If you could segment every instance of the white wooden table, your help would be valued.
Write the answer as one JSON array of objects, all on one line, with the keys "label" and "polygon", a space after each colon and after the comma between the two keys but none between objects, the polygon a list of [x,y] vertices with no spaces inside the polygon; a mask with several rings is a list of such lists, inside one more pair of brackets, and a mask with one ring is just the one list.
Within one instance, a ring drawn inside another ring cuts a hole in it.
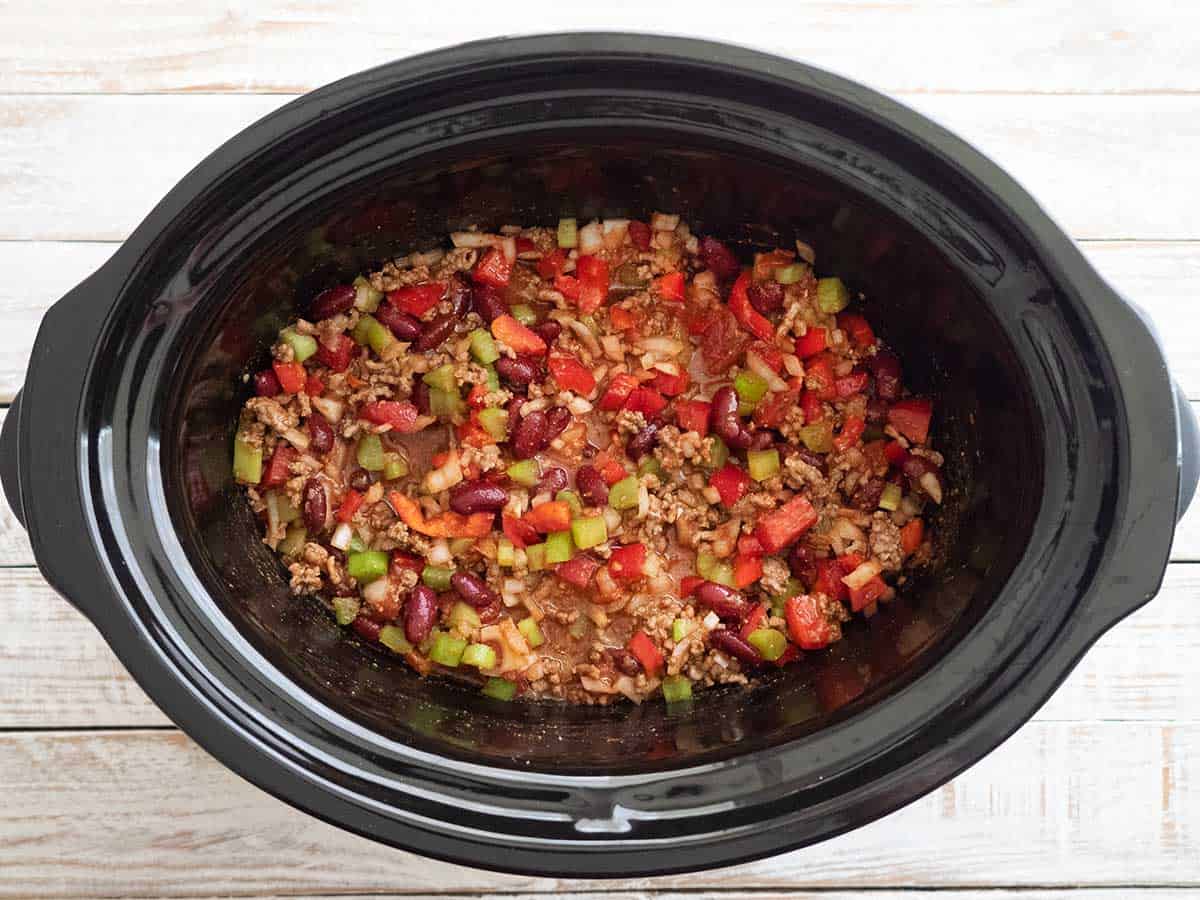
[{"label": "white wooden table", "polygon": [[[1200,396],[1200,6],[1191,2],[852,0],[719,4],[688,0],[555,4],[522,15],[516,2],[406,11],[400,4],[356,2],[53,2],[0,0],[0,400],[18,389],[42,310],[101,262],[171,185],[218,143],[294,95],[364,67],[459,40],[520,31],[598,28],[683,32],[741,42],[809,60],[880,87],[950,126],[1007,167],[1041,199],[1113,283],[1149,310],[1163,332],[1174,370],[1192,399]],[[387,850],[307,818],[240,780],[205,755],[147,701],[88,623],[39,578],[24,534],[3,508],[0,527],[0,897],[439,895],[503,894],[617,898],[716,895],[840,900],[869,891],[880,899],[1133,898],[1168,900],[1200,893],[1200,571],[1200,509],[1184,522],[1161,596],[1104,638],[1039,715],[990,757],[936,793],[887,819],[819,847],[748,865],[690,876],[580,883],[489,874]]]}]

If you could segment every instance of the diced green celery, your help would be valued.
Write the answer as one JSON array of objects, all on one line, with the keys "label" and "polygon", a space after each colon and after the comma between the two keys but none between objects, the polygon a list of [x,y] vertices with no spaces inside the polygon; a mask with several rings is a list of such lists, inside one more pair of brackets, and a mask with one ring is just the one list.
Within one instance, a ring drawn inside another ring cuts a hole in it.
[{"label": "diced green celery", "polygon": [[365,277],[360,275],[354,279],[353,286],[356,292],[354,307],[365,313],[374,313],[377,309],[384,296],[383,292],[376,290]]},{"label": "diced green celery", "polygon": [[571,559],[573,553],[572,536],[570,531],[553,532],[547,536],[545,543],[546,552],[545,561],[547,565],[566,562]]},{"label": "diced green celery", "polygon": [[757,403],[743,400],[740,400],[738,406],[738,416],[747,417],[753,414],[757,406]]},{"label": "diced green celery", "polygon": [[297,555],[304,547],[307,540],[307,532],[303,526],[296,525],[289,528],[284,538],[277,547],[277,552],[284,557],[291,557]]},{"label": "diced green celery", "polygon": [[258,484],[262,477],[262,460],[263,452],[261,446],[254,447],[240,438],[235,438],[233,458],[233,473],[236,480],[248,484]]},{"label": "diced green celery", "polygon": [[317,352],[318,346],[316,339],[309,335],[300,334],[291,328],[285,328],[280,334],[281,339],[292,348],[295,361],[302,363]]},{"label": "diced green celery", "polygon": [[713,435],[709,438],[712,442],[709,466],[713,469],[719,469],[723,467],[728,459],[729,455],[728,447],[722,439],[718,435]]},{"label": "diced green celery", "polygon": [[482,689],[482,693],[490,698],[502,701],[511,701],[516,694],[517,686],[513,681],[498,677],[491,677],[487,681]]},{"label": "diced green celery", "polygon": [[370,321],[373,321],[372,317],[364,314],[359,320],[351,332],[351,336],[354,341],[361,346],[367,345],[369,339]]},{"label": "diced green celery", "polygon": [[546,567],[547,548],[545,543],[538,544],[527,546],[525,550],[527,561],[527,566],[530,572],[543,571]]},{"label": "diced green celery", "polygon": [[427,565],[423,568],[421,579],[424,584],[438,592],[444,592],[450,590],[450,580],[456,569]]},{"label": "diced green celery", "polygon": [[383,551],[367,551],[347,554],[346,572],[361,583],[367,583],[385,575],[389,565],[389,555]]},{"label": "diced green celery", "polygon": [[727,562],[722,562],[714,565],[708,578],[708,580],[730,587],[736,587],[732,565]]},{"label": "diced green celery", "polygon": [[518,629],[525,638],[531,648],[536,648],[540,646],[544,643],[544,636],[536,620],[531,617],[528,617],[517,624]]},{"label": "diced green celery", "polygon": [[333,597],[333,605],[335,617],[338,624],[343,626],[351,624],[358,616],[360,605],[358,598],[354,597]]},{"label": "diced green celery", "polygon": [[637,470],[638,477],[652,474],[662,480],[664,473],[663,467],[657,457],[650,455],[646,455],[639,464]]},{"label": "diced green celery", "polygon": [[380,437],[376,434],[365,434],[359,440],[356,452],[356,458],[359,466],[369,471],[379,471],[383,469],[385,464],[384,453]]},{"label": "diced green celery", "polygon": [[432,661],[444,666],[453,668],[458,666],[467,645],[467,640],[454,637],[445,632],[437,631],[428,655]]},{"label": "diced green celery", "polygon": [[843,310],[850,302],[849,291],[841,280],[836,277],[818,279],[817,288],[817,299],[820,310],[825,313],[834,314]]},{"label": "diced green celery", "polygon": [[279,520],[285,523],[290,523],[299,519],[301,514],[300,510],[292,504],[287,495],[281,491],[273,492],[274,496],[274,500]]},{"label": "diced green celery", "polygon": [[364,316],[368,323],[366,332],[367,342],[371,348],[377,354],[381,354],[395,339],[390,330],[377,320],[370,316]]},{"label": "diced green celery", "polygon": [[719,561],[714,555],[708,552],[701,551],[697,556],[696,567],[697,573],[702,577],[708,580],[712,580],[711,577],[712,572]]},{"label": "diced green celery", "polygon": [[508,414],[504,409],[488,407],[479,411],[478,420],[481,427],[493,438],[498,442],[504,441],[507,435]]},{"label": "diced green celery", "polygon": [[677,643],[681,642],[694,628],[696,624],[692,621],[682,619],[674,619],[672,626],[672,639]]},{"label": "diced green celery", "polygon": [[497,544],[497,564],[503,567],[510,568],[515,564],[515,548],[512,542],[507,538],[501,538]]},{"label": "diced green celery", "polygon": [[407,639],[403,629],[392,625],[386,625],[380,631],[379,642],[394,652],[402,654],[412,652],[413,646]]},{"label": "diced green celery", "polygon": [[749,450],[747,454],[748,470],[752,479],[759,482],[764,481],[780,473],[780,460],[778,451],[772,448],[764,450]]},{"label": "diced green celery", "polygon": [[734,387],[740,401],[752,404],[756,404],[767,392],[768,384],[761,376],[749,371],[742,371],[734,378]]},{"label": "diced green celery", "polygon": [[452,628],[458,631],[471,631],[482,626],[481,620],[475,609],[463,602],[457,600],[451,608],[447,621]]},{"label": "diced green celery", "polygon": [[533,308],[526,304],[515,304],[510,308],[510,313],[518,322],[529,327],[537,323],[537,316]]},{"label": "diced green celery", "polygon": [[398,453],[386,453],[382,478],[388,481],[404,477],[408,474],[409,468],[407,460]]},{"label": "diced green celery", "polygon": [[558,223],[557,234],[557,243],[560,248],[568,249],[577,247],[578,240],[577,235],[577,223],[575,218],[561,218]]},{"label": "diced green celery", "polygon": [[497,391],[501,389],[501,385],[498,373],[493,365],[486,366],[486,386],[489,391]]},{"label": "diced green celery", "polygon": [[367,545],[360,536],[356,534],[352,534],[350,541],[346,549],[350,552],[358,553],[367,550]]},{"label": "diced green celery", "polygon": [[787,596],[782,595],[778,595],[770,598],[770,609],[771,615],[782,618],[785,614],[785,607]]},{"label": "diced green celery", "polygon": [[766,661],[773,661],[779,659],[787,649],[787,639],[783,633],[777,630],[769,628],[759,628],[748,635],[747,640],[760,654]]},{"label": "diced green celery", "polygon": [[571,534],[578,549],[587,549],[598,545],[606,541],[608,537],[605,519],[601,515],[587,518],[575,518],[571,524]]},{"label": "diced green celery", "polygon": [[430,415],[442,417],[453,417],[461,413],[464,408],[463,401],[456,390],[446,391],[432,387],[429,393]]},{"label": "diced green celery", "polygon": [[454,366],[448,363],[423,374],[422,379],[430,388],[450,392],[457,392],[458,385],[454,375]]},{"label": "diced green celery", "polygon": [[590,628],[590,621],[585,615],[580,615],[570,626],[568,631],[571,636],[576,639],[582,639],[588,632]]},{"label": "diced green celery", "polygon": [[682,675],[674,675],[666,677],[662,684],[663,699],[669,704],[690,701],[692,697],[692,688],[691,681]]},{"label": "diced green celery", "polygon": [[826,421],[802,426],[799,430],[800,439],[810,451],[817,453],[829,453],[833,448],[833,440],[832,425]]},{"label": "diced green celery", "polygon": [[567,490],[562,490],[555,495],[555,499],[567,503],[571,510],[572,516],[577,516],[582,514],[583,508],[582,500],[575,491]]},{"label": "diced green celery", "polygon": [[783,284],[792,284],[797,282],[803,277],[805,266],[797,263],[786,266],[782,266],[775,269],[774,277],[777,282]]},{"label": "diced green celery", "polygon": [[461,656],[461,664],[481,669],[492,668],[496,665],[497,659],[496,651],[489,644],[478,643],[467,645]]},{"label": "diced green celery", "polygon": [[488,365],[499,359],[500,355],[493,338],[488,330],[481,328],[477,328],[470,333],[470,352],[475,361],[483,365]]},{"label": "diced green celery", "polygon": [[508,477],[515,483],[525,487],[534,487],[540,479],[540,470],[535,460],[527,459],[512,464],[505,470]]},{"label": "diced green celery", "polygon": [[638,505],[639,485],[638,479],[634,476],[629,476],[613,484],[609,489],[608,502],[611,507],[618,510],[632,509]]},{"label": "diced green celery", "polygon": [[902,496],[902,491],[900,487],[893,483],[887,483],[884,487],[879,500],[879,508],[889,511],[893,511],[897,509],[900,503]]}]

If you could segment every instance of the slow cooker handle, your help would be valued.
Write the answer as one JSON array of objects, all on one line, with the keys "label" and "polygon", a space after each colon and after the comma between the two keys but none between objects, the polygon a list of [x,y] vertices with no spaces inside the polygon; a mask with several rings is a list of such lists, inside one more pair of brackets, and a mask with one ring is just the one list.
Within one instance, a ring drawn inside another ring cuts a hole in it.
[{"label": "slow cooker handle", "polygon": [[1176,521],[1181,520],[1194,497],[1200,477],[1200,427],[1191,405],[1178,384],[1175,384],[1175,402],[1180,434],[1180,454],[1179,458],[1180,476]]}]

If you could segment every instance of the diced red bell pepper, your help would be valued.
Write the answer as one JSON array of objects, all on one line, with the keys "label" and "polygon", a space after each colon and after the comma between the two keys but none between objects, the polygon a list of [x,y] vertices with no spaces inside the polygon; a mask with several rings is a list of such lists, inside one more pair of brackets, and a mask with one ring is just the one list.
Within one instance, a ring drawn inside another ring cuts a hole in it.
[{"label": "diced red bell pepper", "polygon": [[760,518],[755,528],[755,535],[767,553],[773,554],[791,544],[816,523],[818,516],[808,499],[802,495],[797,495],[781,507]]},{"label": "diced red bell pepper", "polygon": [[303,392],[307,379],[307,373],[302,364],[298,362],[277,362],[272,363],[272,367],[282,389],[284,393],[293,394]]},{"label": "diced red bell pepper", "polygon": [[709,433],[711,413],[711,403],[703,401],[688,400],[686,401],[675,401],[674,408],[679,428],[684,431],[696,431],[703,437]]},{"label": "diced red bell pepper", "polygon": [[788,390],[769,393],[762,398],[755,407],[753,414],[753,421],[760,426],[767,428],[778,427],[785,419],[789,411],[795,407],[799,397],[799,390]]},{"label": "diced red bell pepper", "polygon": [[639,250],[644,252],[650,250],[652,234],[648,224],[638,220],[634,220],[629,223],[627,232],[633,245]]},{"label": "diced red bell pepper", "polygon": [[318,397],[322,395],[325,389],[325,385],[319,377],[310,373],[306,380],[304,392],[311,397]]},{"label": "diced red bell pepper", "polygon": [[920,546],[924,538],[924,530],[923,521],[919,518],[914,518],[900,529],[901,548],[905,555],[910,555]]},{"label": "diced red bell pepper", "polygon": [[539,542],[539,536],[536,528],[524,520],[508,514],[502,514],[502,529],[504,534],[513,544],[517,549],[523,549],[528,546]]},{"label": "diced red bell pepper", "polygon": [[891,406],[887,415],[888,422],[905,437],[917,444],[924,444],[927,439],[932,415],[932,404],[930,400],[914,398],[898,401]]},{"label": "diced red bell pepper", "polygon": [[540,276],[548,280],[552,280],[562,274],[567,261],[567,252],[561,248],[557,248],[544,256],[537,262],[537,270]]},{"label": "diced red bell pepper", "polygon": [[764,341],[771,342],[774,338],[774,328],[770,321],[753,308],[749,301],[748,290],[751,283],[751,276],[748,269],[739,275],[731,290],[728,303],[730,311],[741,326],[749,332]]},{"label": "diced red bell pepper", "polygon": [[664,300],[682,303],[686,300],[686,280],[683,272],[676,271],[667,273],[653,280],[653,286],[656,293]]},{"label": "diced red bell pepper", "polygon": [[600,257],[589,255],[579,256],[576,262],[576,276],[580,284],[580,290],[577,303],[580,310],[585,313],[593,312],[604,303],[608,295],[610,280],[607,262]]},{"label": "diced red bell pepper", "polygon": [[815,357],[806,365],[805,380],[806,388],[811,391],[821,400],[832,400],[836,398],[836,381],[831,358],[827,355]]},{"label": "diced red bell pepper", "polygon": [[474,281],[498,288],[505,287],[509,282],[512,270],[512,265],[499,248],[493,247],[477,262],[471,274]]},{"label": "diced red bell pepper", "polygon": [[841,431],[833,442],[834,449],[839,452],[843,452],[854,446],[862,435],[865,429],[865,419],[860,416],[847,416]]},{"label": "diced red bell pepper", "polygon": [[859,589],[849,588],[849,597],[852,610],[858,612],[888,594],[891,590],[885,581],[878,574]]},{"label": "diced red bell pepper", "polygon": [[597,456],[593,461],[594,467],[600,472],[606,483],[610,486],[624,479],[628,474],[623,466],[605,453]]},{"label": "diced red bell pepper", "polygon": [[738,589],[742,589],[754,583],[762,577],[764,569],[763,561],[761,556],[740,554],[735,558],[734,567],[734,577],[735,585]]},{"label": "diced red bell pepper", "polygon": [[442,282],[432,282],[403,287],[388,293],[387,298],[389,302],[402,311],[419,318],[438,304],[446,292],[446,284]]},{"label": "diced red bell pepper", "polygon": [[364,495],[354,490],[348,490],[343,499],[336,513],[336,517],[339,522],[346,523],[350,522],[364,501]]},{"label": "diced red bell pepper", "polygon": [[640,412],[649,417],[656,415],[666,408],[668,402],[658,391],[650,387],[640,386],[633,389],[623,405],[624,409],[636,412]]},{"label": "diced red bell pepper", "polygon": [[688,387],[690,383],[690,376],[685,368],[678,374],[674,374],[658,371],[654,379],[650,382],[650,386],[667,396],[673,397],[683,393]]},{"label": "diced red bell pepper", "polygon": [[842,571],[843,577],[856,569],[864,562],[864,558],[858,553],[847,553],[835,558]]},{"label": "diced red bell pepper", "polygon": [[616,374],[610,381],[609,385],[599,402],[599,409],[606,411],[616,411],[622,408],[632,392],[639,384],[636,378],[626,373]]},{"label": "diced red bell pepper", "polygon": [[518,353],[524,355],[543,355],[547,353],[547,346],[544,339],[510,315],[505,314],[498,317],[491,322],[491,329],[493,336]]},{"label": "diced red bell pepper", "polygon": [[799,595],[786,599],[785,604],[785,616],[790,637],[794,643],[804,650],[816,650],[824,648],[838,639],[840,635],[840,628],[822,614],[816,599],[809,595]]},{"label": "diced red bell pepper", "polygon": [[866,388],[869,378],[867,372],[853,371],[847,375],[836,378],[834,385],[835,398],[839,400],[845,400],[861,392]]},{"label": "diced red bell pepper", "polygon": [[796,355],[803,359],[807,359],[820,353],[827,348],[827,333],[825,328],[819,327],[809,327],[805,335],[797,339],[795,345]]},{"label": "diced red bell pepper", "polygon": [[875,345],[876,339],[874,332],[866,318],[857,313],[844,312],[837,317],[838,327],[847,334],[854,345],[860,349],[866,349]]},{"label": "diced red bell pepper", "polygon": [[739,631],[739,636],[745,641],[750,634],[761,626],[767,614],[767,605],[759,603],[754,608],[746,619]]},{"label": "diced red bell pepper", "polygon": [[845,599],[848,595],[848,589],[841,579],[844,575],[842,568],[835,559],[819,559],[814,562],[818,574],[811,589],[816,593],[822,593],[834,599]]},{"label": "diced red bell pepper", "polygon": [[824,408],[821,400],[816,392],[805,389],[800,396],[800,404],[806,424],[812,424],[821,421],[824,416]]},{"label": "diced red bell pepper", "polygon": [[898,466],[907,458],[908,454],[907,450],[897,441],[890,441],[884,448],[884,454],[887,460],[891,465]]},{"label": "diced red bell pepper", "polygon": [[579,554],[568,561],[557,566],[554,573],[562,580],[577,587],[584,588],[589,585],[600,565],[598,561],[585,554]]},{"label": "diced red bell pepper", "polygon": [[489,392],[489,390],[486,384],[479,383],[472,386],[468,394],[467,401],[468,407],[474,410],[482,409],[486,405],[484,400]]},{"label": "diced red bell pepper", "polygon": [[416,406],[410,401],[377,400],[364,404],[360,409],[360,417],[374,424],[389,426],[398,433],[408,433],[412,431],[419,414]]},{"label": "diced red bell pepper", "polygon": [[582,288],[581,284],[576,277],[568,275],[559,275],[554,277],[554,288],[562,294],[567,300],[578,301]]},{"label": "diced red bell pepper", "polygon": [[596,382],[592,372],[575,358],[561,355],[550,355],[547,366],[561,389],[573,391],[578,394],[585,396],[589,395],[595,388]]},{"label": "diced red bell pepper", "polygon": [[530,525],[540,533],[548,533],[569,530],[571,522],[571,508],[566,501],[552,500],[531,508],[521,519]]},{"label": "diced red bell pepper", "polygon": [[609,561],[609,572],[615,578],[623,580],[636,580],[643,577],[647,555],[647,549],[643,543],[635,543],[618,547],[614,549]]},{"label": "diced red bell pepper", "polygon": [[701,576],[695,575],[683,576],[680,582],[680,594],[681,598],[686,598],[692,596],[697,588],[707,580]]},{"label": "diced red bell pepper", "polygon": [[291,463],[297,459],[298,453],[293,447],[280,441],[276,446],[269,462],[262,476],[261,485],[268,488],[280,486],[286,482],[291,476],[289,467]]},{"label": "diced red bell pepper", "polygon": [[743,469],[730,463],[726,463],[723,467],[712,475],[709,484],[717,490],[723,504],[730,508],[743,497],[748,489],[751,481],[749,474]]},{"label": "diced red bell pepper", "polygon": [[655,677],[663,671],[664,658],[662,654],[647,634],[640,629],[633,635],[628,643],[627,648],[638,660],[646,674]]},{"label": "diced red bell pepper", "polygon": [[609,310],[610,322],[613,328],[620,331],[626,331],[635,329],[638,324],[638,318],[630,311],[622,307],[614,306]]},{"label": "diced red bell pepper", "polygon": [[318,347],[315,356],[318,362],[335,372],[342,372],[347,369],[357,352],[358,346],[350,336],[345,334],[339,334],[336,339],[336,346],[331,349],[322,342],[318,342]]},{"label": "diced red bell pepper", "polygon": [[753,556],[760,556],[765,555],[765,551],[757,537],[751,533],[741,535],[738,540],[737,545],[737,550],[740,555]]}]

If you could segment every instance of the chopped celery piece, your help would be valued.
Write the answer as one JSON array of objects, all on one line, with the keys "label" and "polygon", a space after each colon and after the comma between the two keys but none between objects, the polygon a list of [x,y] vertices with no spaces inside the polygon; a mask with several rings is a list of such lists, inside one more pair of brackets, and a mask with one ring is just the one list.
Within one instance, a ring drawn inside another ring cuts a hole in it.
[{"label": "chopped celery piece", "polygon": [[489,391],[497,391],[501,389],[501,385],[498,373],[493,365],[486,366],[486,386]]},{"label": "chopped celery piece", "polygon": [[536,620],[531,617],[528,617],[517,624],[518,629],[525,638],[531,648],[536,648],[540,646],[544,643],[544,636]]},{"label": "chopped celery piece", "polygon": [[879,508],[889,511],[893,511],[897,509],[900,503],[902,495],[901,487],[893,483],[888,483],[884,487],[879,500]]},{"label": "chopped celery piece", "polygon": [[661,480],[664,474],[663,468],[660,462],[655,456],[647,455],[639,464],[637,470],[638,476],[653,475],[657,477]]},{"label": "chopped celery piece", "polygon": [[561,218],[558,223],[557,234],[557,242],[559,247],[566,249],[577,247],[578,240],[577,233],[577,222],[575,218]]},{"label": "chopped celery piece", "polygon": [[507,435],[508,414],[505,410],[498,408],[486,408],[478,411],[478,420],[481,427],[493,438],[498,442],[503,441]]},{"label": "chopped celery piece", "polygon": [[407,639],[403,629],[392,625],[387,625],[380,630],[379,641],[394,652],[403,654],[413,651],[413,646]]},{"label": "chopped celery piece", "polygon": [[454,366],[448,363],[423,374],[422,379],[430,388],[450,392],[457,392],[458,385],[454,376]]},{"label": "chopped celery piece", "polygon": [[534,487],[540,478],[540,472],[537,464],[532,458],[514,463],[506,469],[506,473],[513,482],[525,487]]},{"label": "chopped celery piece", "polygon": [[504,701],[511,701],[516,694],[517,688],[515,682],[499,677],[492,677],[487,680],[482,690],[484,695],[497,700]]},{"label": "chopped celery piece", "polygon": [[461,664],[481,669],[492,668],[496,665],[497,659],[496,651],[489,644],[476,643],[467,646],[461,656]]},{"label": "chopped celery piece", "polygon": [[714,469],[719,469],[723,467],[728,459],[729,455],[728,447],[722,439],[716,435],[711,435],[712,447],[710,453],[710,467]]},{"label": "chopped celery piece", "polygon": [[713,554],[701,551],[697,556],[696,567],[697,573],[702,577],[708,580],[712,580],[711,576],[714,569],[720,562]]},{"label": "chopped celery piece", "polygon": [[752,479],[759,482],[764,481],[780,473],[780,460],[778,451],[773,448],[765,450],[751,450],[747,451],[748,470]]},{"label": "chopped celery piece", "polygon": [[738,406],[738,415],[744,417],[752,415],[757,406],[757,402],[753,402],[744,400],[740,400]]},{"label": "chopped celery piece", "polygon": [[299,519],[301,514],[300,510],[293,505],[285,493],[279,491],[273,493],[279,520],[286,523],[290,523]]},{"label": "chopped celery piece", "polygon": [[775,268],[774,277],[777,282],[783,284],[792,284],[797,282],[803,277],[805,266],[799,263]]},{"label": "chopped celery piece", "polygon": [[575,518],[571,524],[571,534],[577,547],[581,549],[587,549],[605,542],[608,538],[606,522],[602,515],[588,518]]},{"label": "chopped celery piece", "polygon": [[635,476],[629,476],[611,485],[609,489],[608,502],[611,507],[618,510],[632,509],[638,505],[639,483]]},{"label": "chopped celery piece", "polygon": [[493,338],[489,331],[482,328],[477,328],[470,333],[470,352],[475,361],[483,365],[488,365],[499,359],[500,355]]},{"label": "chopped celery piece", "polygon": [[833,440],[832,425],[826,421],[803,426],[799,430],[800,439],[810,451],[817,453],[829,453],[833,448]]},{"label": "chopped celery piece", "polygon": [[235,479],[243,483],[252,484],[258,484],[262,477],[262,446],[254,447],[239,438],[234,438],[233,471]]},{"label": "chopped celery piece", "polygon": [[379,435],[373,434],[366,434],[360,438],[356,452],[356,456],[359,466],[369,471],[379,471],[384,468],[385,462],[383,447]]},{"label": "chopped celery piece", "polygon": [[458,666],[467,645],[466,640],[454,637],[445,632],[437,631],[429,652],[429,657],[432,661],[444,666],[453,668]]},{"label": "chopped celery piece", "polygon": [[374,321],[371,316],[365,315],[359,319],[351,333],[351,336],[355,342],[361,346],[367,345],[369,340],[370,321]]},{"label": "chopped celery piece", "polygon": [[766,380],[753,372],[743,371],[734,378],[734,387],[740,401],[752,404],[756,404],[766,394],[768,386]]},{"label": "chopped celery piece", "polygon": [[447,391],[431,387],[429,394],[429,406],[431,415],[443,417],[452,417],[462,412],[464,407],[463,402],[458,394],[457,390]]},{"label": "chopped celery piece", "polygon": [[292,348],[295,361],[302,363],[316,353],[318,348],[316,339],[309,335],[301,335],[291,328],[285,328],[280,335],[282,340]]},{"label": "chopped celery piece", "polygon": [[448,615],[448,624],[454,629],[460,631],[471,631],[482,626],[481,620],[475,609],[463,602],[457,600],[452,607]]},{"label": "chopped celery piece", "polygon": [[674,619],[672,626],[672,639],[677,643],[683,640],[694,628],[694,622],[683,619]]},{"label": "chopped celery piece", "polygon": [[785,617],[785,605],[788,597],[784,595],[778,595],[770,598],[770,614],[777,617]]},{"label": "chopped celery piece", "polygon": [[402,456],[396,453],[386,453],[383,471],[383,479],[388,481],[404,477],[408,474],[409,468],[407,460]]},{"label": "chopped celery piece", "polygon": [[760,628],[748,634],[747,641],[768,661],[773,661],[779,659],[787,649],[787,640],[784,634],[777,630],[769,628]]},{"label": "chopped celery piece", "polygon": [[732,564],[726,562],[717,564],[713,569],[710,580],[728,587],[736,587],[736,582],[734,576]]},{"label": "chopped celery piece", "polygon": [[304,547],[307,540],[307,533],[305,527],[296,525],[289,528],[284,538],[279,544],[277,548],[278,553],[285,557],[289,557],[297,555]]},{"label": "chopped celery piece", "polygon": [[438,592],[444,592],[450,590],[450,580],[456,569],[427,565],[423,568],[421,579],[424,584]]},{"label": "chopped celery piece", "polygon": [[367,313],[374,313],[377,309],[384,296],[382,292],[373,288],[368,280],[360,275],[354,279],[353,284],[356,294],[354,306],[362,312]]},{"label": "chopped celery piece", "polygon": [[520,323],[527,326],[531,326],[537,322],[537,317],[532,307],[526,304],[514,304],[510,310],[510,314]]},{"label": "chopped celery piece", "polygon": [[576,639],[581,639],[588,633],[590,626],[590,621],[585,615],[580,615],[570,626],[568,631],[571,636]]},{"label": "chopped celery piece", "polygon": [[577,516],[582,514],[583,506],[581,499],[576,492],[569,490],[562,490],[555,495],[555,499],[567,503],[571,510],[572,516]]},{"label": "chopped celery piece", "polygon": [[546,567],[547,548],[545,543],[527,546],[525,549],[527,560],[527,566],[530,572],[543,571]]},{"label": "chopped celery piece", "polygon": [[547,565],[566,562],[573,556],[572,535],[570,531],[553,532],[547,536],[545,543],[546,552],[545,561]]},{"label": "chopped celery piece", "polygon": [[825,313],[833,314],[841,311],[851,302],[848,290],[839,277],[819,278],[817,285],[817,299],[820,310]]},{"label": "chopped celery piece", "polygon": [[333,605],[335,617],[338,624],[343,626],[351,624],[357,617],[360,609],[360,601],[355,597],[333,597]]},{"label": "chopped celery piece", "polygon": [[389,329],[377,320],[370,316],[364,316],[368,323],[366,332],[367,342],[371,348],[377,354],[381,354],[395,339]]},{"label": "chopped celery piece", "polygon": [[350,552],[358,553],[367,550],[367,546],[361,537],[356,534],[352,534],[350,541],[346,549]]},{"label": "chopped celery piece", "polygon": [[367,583],[385,575],[389,565],[389,555],[383,551],[363,551],[363,552],[347,554],[346,572],[361,583]]},{"label": "chopped celery piece", "polygon": [[681,675],[674,675],[666,677],[662,684],[663,699],[669,704],[690,701],[692,697],[692,688],[690,680]]},{"label": "chopped celery piece", "polygon": [[497,564],[503,567],[512,567],[515,563],[515,548],[512,542],[507,538],[501,538],[497,544]]}]

